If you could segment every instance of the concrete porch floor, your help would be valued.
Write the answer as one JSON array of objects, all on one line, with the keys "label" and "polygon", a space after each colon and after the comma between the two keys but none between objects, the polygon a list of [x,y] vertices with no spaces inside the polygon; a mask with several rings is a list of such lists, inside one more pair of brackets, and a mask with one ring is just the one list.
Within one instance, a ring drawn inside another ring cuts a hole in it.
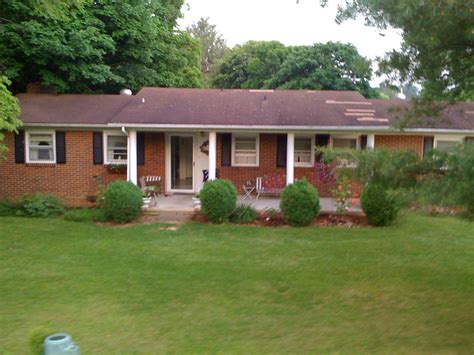
[{"label": "concrete porch floor", "polygon": [[[166,196],[160,195],[157,199],[156,204],[145,209],[145,212],[152,214],[155,213],[166,212],[170,212],[174,213],[178,212],[183,213],[191,213],[195,212],[195,204],[193,200],[193,195],[185,194],[175,194],[171,196]],[[262,211],[268,208],[279,208],[280,199],[277,197],[260,197],[258,200],[254,197],[242,200],[242,196],[238,196],[237,205],[250,204],[258,211]],[[333,198],[320,198],[321,209],[321,213],[332,213],[336,212],[336,206]],[[362,213],[362,211],[359,204],[349,207],[349,213],[356,214]]]}]

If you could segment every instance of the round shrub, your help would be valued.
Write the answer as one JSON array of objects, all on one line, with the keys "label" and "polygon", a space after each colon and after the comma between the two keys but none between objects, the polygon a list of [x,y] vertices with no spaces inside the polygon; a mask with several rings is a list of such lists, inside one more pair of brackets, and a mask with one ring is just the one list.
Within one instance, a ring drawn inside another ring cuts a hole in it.
[{"label": "round shrub", "polygon": [[207,216],[210,221],[216,223],[222,223],[227,221],[236,208],[237,196],[237,192],[235,186],[230,181],[217,179],[212,181],[206,182],[203,188],[199,194],[199,196],[201,203],[201,210],[203,214]]},{"label": "round shrub", "polygon": [[127,223],[139,216],[141,212],[142,202],[142,191],[135,185],[133,183],[121,180],[118,180],[111,183],[107,188],[104,195],[104,211],[107,218],[118,223]]},{"label": "round shrub", "polygon": [[387,190],[383,186],[376,184],[368,184],[365,188],[361,196],[361,205],[362,209],[366,215],[369,223],[374,226],[386,226],[395,219],[398,213],[399,207],[395,197],[388,194]]},{"label": "round shrub", "polygon": [[286,187],[283,191],[281,197],[280,206],[285,222],[292,226],[304,226],[310,224],[318,214],[320,210],[319,196],[317,190],[304,179],[296,182]]}]

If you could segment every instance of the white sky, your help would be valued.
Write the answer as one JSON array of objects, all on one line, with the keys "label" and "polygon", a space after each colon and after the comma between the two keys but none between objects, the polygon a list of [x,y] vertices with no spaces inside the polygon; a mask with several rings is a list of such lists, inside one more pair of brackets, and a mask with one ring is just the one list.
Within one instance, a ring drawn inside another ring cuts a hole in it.
[{"label": "white sky", "polygon": [[[229,47],[251,40],[277,40],[287,45],[310,45],[316,42],[339,41],[354,44],[361,55],[373,59],[392,49],[400,49],[401,37],[398,31],[391,29],[383,32],[385,36],[381,36],[376,28],[365,26],[362,18],[352,21],[346,21],[340,25],[334,23],[338,4],[344,3],[342,0],[329,0],[330,5],[326,8],[320,7],[319,0],[300,0],[298,5],[296,0],[186,0],[186,4],[183,8],[184,18],[179,21],[180,27],[184,29],[202,17],[209,17],[209,22],[216,25],[217,29],[226,40]],[[374,78],[373,85],[381,80]]]}]

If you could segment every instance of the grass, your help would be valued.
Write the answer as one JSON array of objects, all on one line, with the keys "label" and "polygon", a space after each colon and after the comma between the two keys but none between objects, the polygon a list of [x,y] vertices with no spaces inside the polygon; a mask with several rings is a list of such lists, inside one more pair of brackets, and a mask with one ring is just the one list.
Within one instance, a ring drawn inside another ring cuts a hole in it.
[{"label": "grass", "polygon": [[336,229],[332,228],[264,228],[237,226],[184,225],[176,231],[167,231],[160,225],[141,225],[123,228],[101,227],[88,223],[69,222],[59,219],[0,218],[0,352],[23,353],[28,352],[28,335],[42,328],[69,332],[84,353],[232,352],[237,353],[330,352],[353,353],[379,352],[388,353],[473,353],[474,346],[474,224],[458,219],[406,215],[394,226],[387,228]]}]

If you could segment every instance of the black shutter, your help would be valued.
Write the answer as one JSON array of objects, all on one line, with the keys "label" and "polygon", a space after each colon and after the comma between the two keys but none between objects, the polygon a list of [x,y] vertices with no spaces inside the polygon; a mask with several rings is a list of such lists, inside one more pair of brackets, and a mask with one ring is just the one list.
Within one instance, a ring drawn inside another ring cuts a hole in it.
[{"label": "black shutter", "polygon": [[19,130],[17,134],[15,134],[15,163],[25,163],[25,133],[23,130]]},{"label": "black shutter", "polygon": [[96,164],[103,164],[103,133],[101,132],[93,132],[93,163]]},{"label": "black shutter", "polygon": [[277,147],[276,162],[276,166],[279,167],[286,167],[287,159],[287,135],[285,134],[279,134],[281,135],[277,135]]},{"label": "black shutter", "polygon": [[427,156],[429,152],[433,149],[434,143],[434,137],[424,137],[423,140],[423,158]]},{"label": "black shutter", "polygon": [[226,134],[221,134],[221,165],[224,166],[231,166],[231,157],[232,135],[228,133],[224,133]]},{"label": "black shutter", "polygon": [[360,141],[361,149],[366,149],[367,147],[367,135],[361,135],[360,137]]},{"label": "black shutter", "polygon": [[56,131],[56,163],[59,164],[66,164],[66,147],[65,136],[65,132]]},{"label": "black shutter", "polygon": [[315,145],[318,147],[327,147],[329,144],[330,139],[330,135],[328,134],[316,134],[315,139]]},{"label": "black shutter", "polygon": [[[329,146],[330,139],[330,135],[328,134],[316,134],[315,139],[315,144],[317,148],[321,147],[325,147]],[[323,154],[322,153],[318,148],[316,151],[316,161],[320,162],[322,158]]]},{"label": "black shutter", "polygon": [[145,165],[145,133],[143,132],[138,132],[137,135],[137,164],[140,165]]}]

